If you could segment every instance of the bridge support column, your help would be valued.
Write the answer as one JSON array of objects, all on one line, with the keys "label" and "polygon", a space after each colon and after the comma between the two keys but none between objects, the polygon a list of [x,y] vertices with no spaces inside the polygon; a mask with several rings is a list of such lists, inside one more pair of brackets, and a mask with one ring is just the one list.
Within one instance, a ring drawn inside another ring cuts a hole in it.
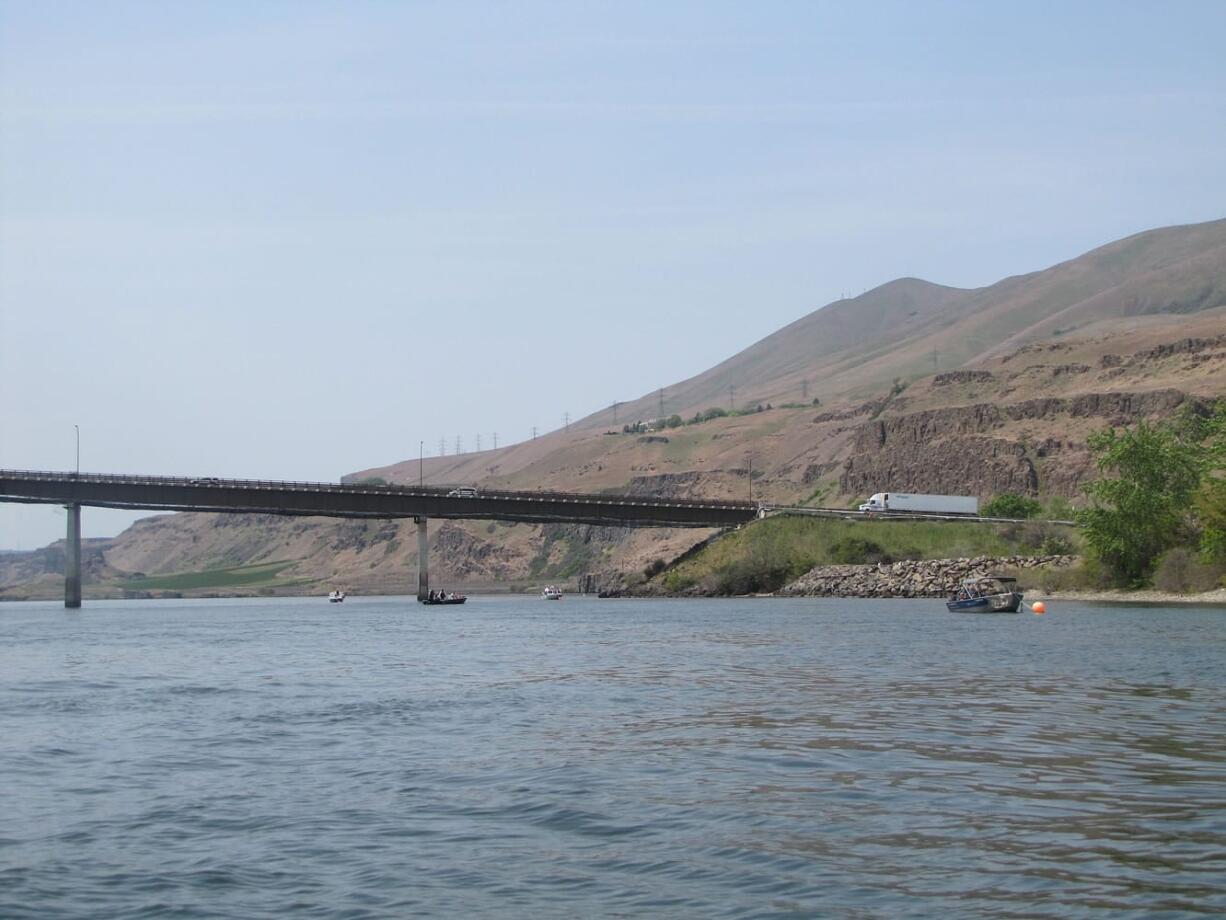
[{"label": "bridge support column", "polygon": [[65,584],[65,608],[81,608],[81,551],[80,528],[80,505],[75,503],[64,506],[68,512],[67,519]]},{"label": "bridge support column", "polygon": [[429,589],[428,560],[428,533],[427,529],[428,519],[424,516],[414,518],[417,524],[418,542],[418,577],[417,600],[422,601],[427,600]]}]

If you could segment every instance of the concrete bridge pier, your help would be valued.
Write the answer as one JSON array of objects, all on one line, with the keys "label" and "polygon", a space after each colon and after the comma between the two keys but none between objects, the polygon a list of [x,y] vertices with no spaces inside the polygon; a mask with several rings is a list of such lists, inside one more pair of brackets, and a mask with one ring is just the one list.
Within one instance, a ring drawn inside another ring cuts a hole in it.
[{"label": "concrete bridge pier", "polygon": [[417,524],[418,540],[418,554],[419,555],[417,601],[427,600],[429,589],[428,560],[428,534],[427,529],[428,519],[424,515],[413,518]]},{"label": "concrete bridge pier", "polygon": [[73,503],[65,506],[68,513],[67,518],[65,583],[65,608],[81,608],[81,550],[80,527],[80,504]]}]

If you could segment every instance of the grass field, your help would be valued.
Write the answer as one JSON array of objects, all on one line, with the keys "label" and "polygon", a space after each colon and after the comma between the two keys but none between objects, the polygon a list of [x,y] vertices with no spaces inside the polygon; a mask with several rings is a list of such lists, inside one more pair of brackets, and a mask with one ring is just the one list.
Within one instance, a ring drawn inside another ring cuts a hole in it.
[{"label": "grass field", "polygon": [[714,593],[745,593],[774,590],[819,564],[1031,554],[1078,549],[1077,537],[1071,528],[1032,524],[991,525],[952,521],[848,521],[812,518],[776,517],[752,523],[718,540],[698,553],[657,576],[656,581],[670,591],[682,591],[697,584]]},{"label": "grass field", "polygon": [[131,591],[154,590],[170,590],[179,591],[218,588],[253,587],[277,585],[286,586],[290,582],[276,582],[279,573],[293,564],[292,560],[250,565],[136,578],[120,582],[118,587]]}]

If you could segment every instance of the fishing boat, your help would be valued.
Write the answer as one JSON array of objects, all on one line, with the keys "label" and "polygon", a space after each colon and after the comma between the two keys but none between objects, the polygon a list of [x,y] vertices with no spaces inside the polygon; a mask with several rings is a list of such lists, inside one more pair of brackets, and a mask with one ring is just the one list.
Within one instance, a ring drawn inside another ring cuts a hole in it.
[{"label": "fishing boat", "polygon": [[983,613],[1017,613],[1022,605],[1023,593],[1017,590],[1016,579],[1008,576],[988,575],[964,580],[951,598],[947,601],[947,609],[952,612]]},{"label": "fishing boat", "polygon": [[466,595],[454,593],[436,592],[432,592],[425,598],[418,598],[418,602],[427,605],[453,605],[465,603],[467,599]]},{"label": "fishing boat", "polygon": [[332,590],[328,596],[329,603],[339,603],[344,601],[346,596],[344,591]]},{"label": "fishing boat", "polygon": [[553,585],[545,586],[541,597],[546,600],[560,600],[564,594],[561,589]]}]

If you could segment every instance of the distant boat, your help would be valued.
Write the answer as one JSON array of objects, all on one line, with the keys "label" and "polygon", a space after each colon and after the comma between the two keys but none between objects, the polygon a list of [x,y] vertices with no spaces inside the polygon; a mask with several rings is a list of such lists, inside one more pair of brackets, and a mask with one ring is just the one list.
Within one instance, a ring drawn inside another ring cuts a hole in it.
[{"label": "distant boat", "polygon": [[344,601],[346,596],[344,591],[332,590],[328,596],[329,603],[339,603]]},{"label": "distant boat", "polygon": [[561,589],[553,585],[545,586],[541,597],[546,600],[560,600],[564,594]]},{"label": "distant boat", "polygon": [[417,602],[427,605],[447,605],[462,604],[466,602],[467,598],[465,594],[444,594],[440,591],[437,595],[432,592],[427,598],[419,598]]},{"label": "distant boat", "polygon": [[1024,595],[1016,589],[1016,578],[1005,576],[991,575],[964,580],[956,592],[947,602],[947,609],[952,612],[983,613],[1018,613]]}]

